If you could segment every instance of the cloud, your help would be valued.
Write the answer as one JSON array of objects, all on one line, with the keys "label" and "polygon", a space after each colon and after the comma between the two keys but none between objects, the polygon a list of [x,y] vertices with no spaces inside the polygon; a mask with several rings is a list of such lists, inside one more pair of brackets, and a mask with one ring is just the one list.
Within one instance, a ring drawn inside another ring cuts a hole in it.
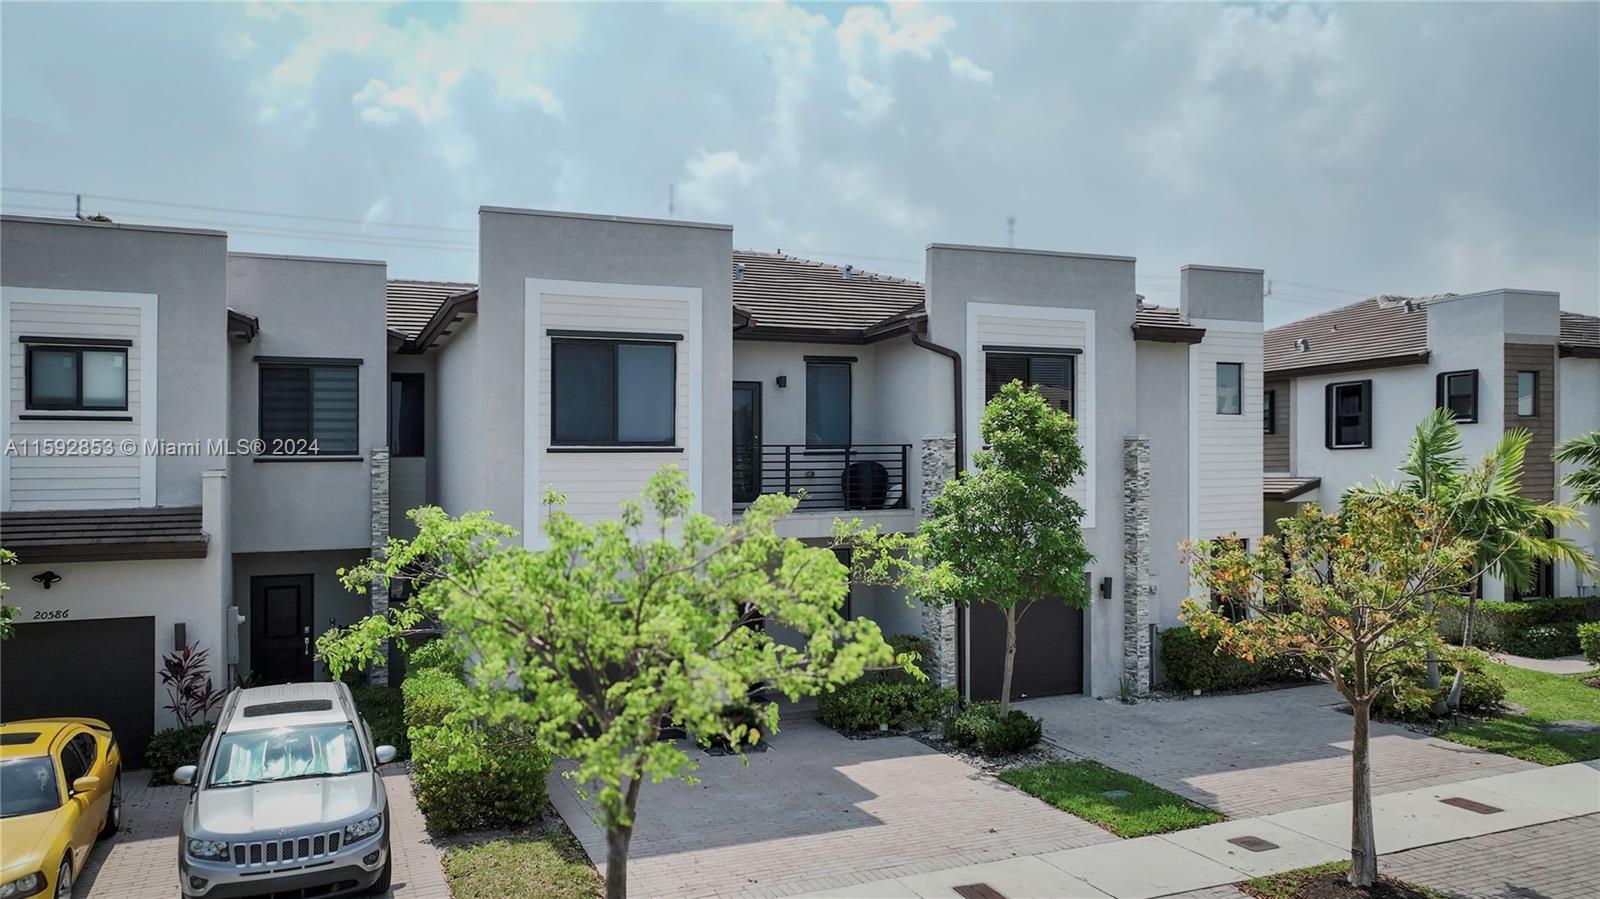
[{"label": "cloud", "polygon": [[737,151],[724,151],[710,152],[702,151],[684,165],[686,175],[679,193],[688,208],[705,213],[719,213],[725,208],[729,192],[748,188],[760,173],[760,167],[742,159]]},{"label": "cloud", "polygon": [[938,221],[938,215],[932,208],[909,199],[903,190],[875,164],[859,163],[827,164],[821,168],[821,180],[831,200],[848,211],[907,233],[926,233]]},{"label": "cloud", "polygon": [[949,61],[950,71],[958,77],[970,81],[983,84],[993,83],[993,74],[990,70],[983,68],[965,56],[952,56]]}]

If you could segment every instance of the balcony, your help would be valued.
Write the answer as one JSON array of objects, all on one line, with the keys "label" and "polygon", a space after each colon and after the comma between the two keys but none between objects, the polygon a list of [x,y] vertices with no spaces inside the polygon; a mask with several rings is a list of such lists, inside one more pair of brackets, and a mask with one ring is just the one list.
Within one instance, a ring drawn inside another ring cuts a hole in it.
[{"label": "balcony", "polygon": [[910,444],[864,444],[835,447],[771,444],[754,447],[735,447],[733,454],[733,503],[735,511],[742,511],[761,494],[783,494],[802,497],[797,512],[840,512],[908,509],[907,475],[911,450]]}]

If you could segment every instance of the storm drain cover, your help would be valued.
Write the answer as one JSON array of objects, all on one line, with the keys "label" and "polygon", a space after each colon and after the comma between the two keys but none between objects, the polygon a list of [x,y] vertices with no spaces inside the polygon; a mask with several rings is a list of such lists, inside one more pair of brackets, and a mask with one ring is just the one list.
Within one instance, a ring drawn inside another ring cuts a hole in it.
[{"label": "storm drain cover", "polygon": [[1278,845],[1262,838],[1250,835],[1246,835],[1227,840],[1231,843],[1253,852],[1260,852],[1277,849]]},{"label": "storm drain cover", "polygon": [[953,887],[955,892],[964,899],[1006,899],[1006,897],[996,889],[985,883],[979,883]]},{"label": "storm drain cover", "polygon": [[1481,814],[1492,814],[1502,812],[1503,809],[1462,797],[1452,797],[1439,800],[1445,804]]},{"label": "storm drain cover", "polygon": [[1115,799],[1127,798],[1132,795],[1130,791],[1122,789],[1112,789],[1114,790],[1103,791],[1101,795],[1106,798]]}]

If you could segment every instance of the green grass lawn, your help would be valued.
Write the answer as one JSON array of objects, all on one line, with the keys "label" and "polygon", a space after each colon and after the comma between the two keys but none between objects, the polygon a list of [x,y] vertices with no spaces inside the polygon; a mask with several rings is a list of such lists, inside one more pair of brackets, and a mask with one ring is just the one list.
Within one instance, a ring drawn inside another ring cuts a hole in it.
[{"label": "green grass lawn", "polygon": [[1300,899],[1315,889],[1314,895],[1331,899],[1342,896],[1388,899],[1443,899],[1442,895],[1430,888],[1381,877],[1371,893],[1357,890],[1342,879],[1351,862],[1341,861],[1252,879],[1241,884],[1245,893],[1258,899]]},{"label": "green grass lawn", "polygon": [[[1107,768],[1092,760],[1068,763],[1054,763],[1011,769],[1000,774],[1001,780],[1076,816],[1096,824],[1119,836],[1127,838],[1186,829],[1223,820],[1222,815],[1128,774]],[[1126,790],[1127,796],[1105,796],[1106,791]]]},{"label": "green grass lawn", "polygon": [[481,842],[453,847],[447,851],[444,862],[454,899],[501,899],[512,896],[537,896],[543,899],[594,899],[603,895],[603,881],[575,839],[563,828],[559,825]]},{"label": "green grass lawn", "polygon": [[1600,758],[1600,734],[1557,734],[1540,729],[1540,723],[1575,720],[1600,723],[1600,690],[1582,683],[1583,679],[1594,675],[1555,675],[1491,663],[1496,674],[1504,679],[1508,687],[1507,701],[1526,708],[1526,714],[1507,714],[1486,718],[1462,718],[1441,735],[1446,739],[1545,765],[1554,765]]}]

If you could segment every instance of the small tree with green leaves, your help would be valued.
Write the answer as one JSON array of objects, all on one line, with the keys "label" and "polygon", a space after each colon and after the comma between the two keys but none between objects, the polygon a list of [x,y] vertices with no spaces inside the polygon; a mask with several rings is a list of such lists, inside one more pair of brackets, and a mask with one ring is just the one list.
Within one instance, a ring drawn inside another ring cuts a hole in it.
[{"label": "small tree with green leaves", "polygon": [[10,586],[4,581],[3,572],[4,566],[17,564],[16,555],[12,552],[0,547],[0,641],[8,640],[14,636],[14,629],[12,623],[20,610],[3,602],[4,593],[10,590]]},{"label": "small tree with green leaves", "polygon": [[1219,638],[1219,650],[1250,661],[1271,656],[1297,657],[1334,685],[1353,711],[1351,884],[1369,888],[1377,877],[1377,856],[1374,841],[1368,732],[1372,702],[1440,641],[1427,596],[1456,588],[1469,579],[1473,547],[1452,535],[1441,510],[1426,499],[1400,491],[1348,497],[1340,514],[1325,514],[1314,504],[1306,504],[1296,516],[1279,521],[1280,536],[1265,536],[1253,550],[1231,540],[1201,541],[1184,546],[1196,582],[1247,615],[1236,622],[1223,615],[1209,598],[1192,597],[1184,602],[1182,618],[1200,634]]},{"label": "small tree with green leaves", "polygon": [[1002,714],[1010,708],[1018,623],[1037,602],[1062,602],[1082,609],[1091,601],[1085,572],[1093,557],[1084,544],[1080,525],[1084,510],[1068,491],[1086,469],[1074,418],[1053,408],[1038,392],[1015,381],[1003,386],[985,410],[979,431],[987,448],[974,453],[972,468],[949,482],[931,504],[916,536],[904,539],[880,538],[862,566],[869,568],[887,562],[901,586],[925,603],[992,604],[1005,618],[1005,641],[1000,706]]},{"label": "small tree with green leaves", "polygon": [[[607,896],[626,896],[626,865],[642,784],[674,777],[693,782],[694,762],[676,743],[660,740],[663,722],[676,722],[703,739],[722,737],[737,750],[778,727],[774,704],[759,709],[754,726],[727,713],[730,706],[744,703],[752,684],[770,687],[794,699],[854,680],[868,668],[898,663],[915,674],[912,655],[897,660],[873,621],[843,619],[840,611],[848,590],[848,573],[830,548],[776,535],[775,524],[797,504],[792,497],[763,495],[731,526],[690,511],[693,499],[682,471],[666,466],[647,483],[643,502],[629,500],[616,520],[587,525],[561,510],[562,498],[552,494],[543,531],[548,549],[520,547],[514,531],[481,512],[454,518],[431,506],[410,512],[419,532],[409,541],[391,540],[382,555],[342,574],[347,588],[362,592],[374,582],[411,581],[417,589],[405,607],[323,636],[317,649],[334,673],[378,659],[386,640],[402,635],[426,618],[435,620],[466,649],[469,704],[457,717],[534,738],[576,765],[570,774],[594,801],[596,822],[607,832]],[[804,638],[799,647],[778,643],[765,629],[779,624]]]},{"label": "small tree with green leaves", "polygon": [[1562,443],[1554,455],[1554,460],[1574,467],[1563,477],[1562,484],[1574,491],[1573,502],[1578,505],[1600,505],[1600,430],[1576,436]]}]

